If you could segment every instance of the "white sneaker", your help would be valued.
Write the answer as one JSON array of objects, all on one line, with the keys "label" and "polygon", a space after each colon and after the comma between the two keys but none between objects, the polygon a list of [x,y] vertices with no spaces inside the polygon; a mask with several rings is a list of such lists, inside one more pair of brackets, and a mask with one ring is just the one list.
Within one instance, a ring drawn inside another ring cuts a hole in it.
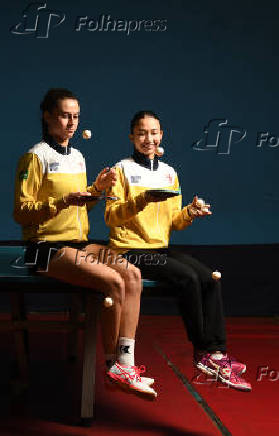
[{"label": "white sneaker", "polygon": [[149,386],[154,383],[154,379],[140,377],[140,373],[145,372],[145,367],[129,366],[123,366],[116,362],[107,372],[107,375],[110,381],[117,383],[120,388],[133,393],[146,399],[152,400],[157,397],[157,392]]},{"label": "white sneaker", "polygon": [[140,379],[141,377],[141,382],[149,386],[152,386],[155,382],[154,378],[144,377],[141,376]]}]

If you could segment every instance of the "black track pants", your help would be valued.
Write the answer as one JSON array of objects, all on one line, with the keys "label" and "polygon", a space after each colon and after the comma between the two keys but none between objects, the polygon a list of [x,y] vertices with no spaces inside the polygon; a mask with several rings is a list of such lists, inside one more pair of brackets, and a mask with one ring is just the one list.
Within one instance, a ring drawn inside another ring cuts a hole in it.
[{"label": "black track pants", "polygon": [[189,339],[197,350],[215,351],[219,350],[225,353],[226,349],[226,338],[221,290],[221,283],[212,279],[211,275],[212,271],[202,263],[196,259],[177,250],[173,249],[144,250],[131,250],[124,255],[127,259],[141,270],[143,278],[161,281],[165,283],[169,283],[169,289],[178,297],[180,310],[187,332]]}]

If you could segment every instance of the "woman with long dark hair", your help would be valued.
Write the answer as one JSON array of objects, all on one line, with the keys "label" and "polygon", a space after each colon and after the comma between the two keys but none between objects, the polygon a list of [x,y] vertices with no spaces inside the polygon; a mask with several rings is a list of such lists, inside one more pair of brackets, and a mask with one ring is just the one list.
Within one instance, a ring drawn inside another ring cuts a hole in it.
[{"label": "woman with long dark hair", "polygon": [[102,315],[103,337],[107,366],[107,376],[119,386],[150,398],[156,398],[156,392],[150,386],[154,380],[140,376],[140,369],[134,364],[134,354],[135,334],[138,322],[141,290],[141,277],[139,269],[126,262],[106,247],[88,242],[87,237],[89,229],[87,207],[90,196],[100,196],[102,191],[116,184],[116,173],[114,169],[106,168],[100,172],[91,186],[87,185],[85,161],[80,151],[72,147],[70,142],[78,126],[80,111],[79,99],[67,89],[54,88],[48,91],[41,105],[42,115],[43,139],[21,157],[18,165],[16,179],[14,217],[22,227],[23,239],[28,242],[25,258],[26,263],[33,264],[33,271],[79,286],[101,291],[107,296],[112,298],[114,304],[109,308],[104,308]]}]

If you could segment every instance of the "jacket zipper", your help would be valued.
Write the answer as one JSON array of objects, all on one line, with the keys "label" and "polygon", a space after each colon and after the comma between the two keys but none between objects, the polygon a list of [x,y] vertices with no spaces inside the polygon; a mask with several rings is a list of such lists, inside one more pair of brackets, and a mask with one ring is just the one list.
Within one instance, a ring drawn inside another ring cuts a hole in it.
[{"label": "jacket zipper", "polygon": [[[159,232],[159,234],[161,234],[161,230],[159,222],[159,216],[160,204],[158,201],[157,206],[157,228]],[[166,246],[168,245],[163,235],[162,234],[162,238],[165,245]],[[151,170],[154,171],[153,168],[153,162],[152,160],[151,166]]]}]

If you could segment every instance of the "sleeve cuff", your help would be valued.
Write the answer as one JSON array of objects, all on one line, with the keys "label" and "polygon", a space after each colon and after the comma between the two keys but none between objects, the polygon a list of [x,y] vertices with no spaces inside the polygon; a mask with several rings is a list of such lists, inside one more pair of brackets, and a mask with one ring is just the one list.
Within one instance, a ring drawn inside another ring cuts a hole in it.
[{"label": "sleeve cuff", "polygon": [[193,217],[190,216],[188,212],[187,206],[185,206],[182,210],[183,219],[187,221],[191,222],[193,221]]},{"label": "sleeve cuff", "polygon": [[147,204],[147,202],[145,198],[145,192],[143,192],[139,194],[136,198],[136,210],[138,211],[142,211]]},{"label": "sleeve cuff", "polygon": [[87,192],[88,192],[92,193],[90,194],[95,196],[102,195],[102,192],[104,191],[98,191],[95,186],[95,184],[90,185],[92,186],[87,187]]},{"label": "sleeve cuff", "polygon": [[59,199],[53,198],[54,197],[49,197],[49,209],[51,217],[53,217],[57,215],[60,211],[66,208],[67,208],[67,206],[64,201],[63,198]]}]

